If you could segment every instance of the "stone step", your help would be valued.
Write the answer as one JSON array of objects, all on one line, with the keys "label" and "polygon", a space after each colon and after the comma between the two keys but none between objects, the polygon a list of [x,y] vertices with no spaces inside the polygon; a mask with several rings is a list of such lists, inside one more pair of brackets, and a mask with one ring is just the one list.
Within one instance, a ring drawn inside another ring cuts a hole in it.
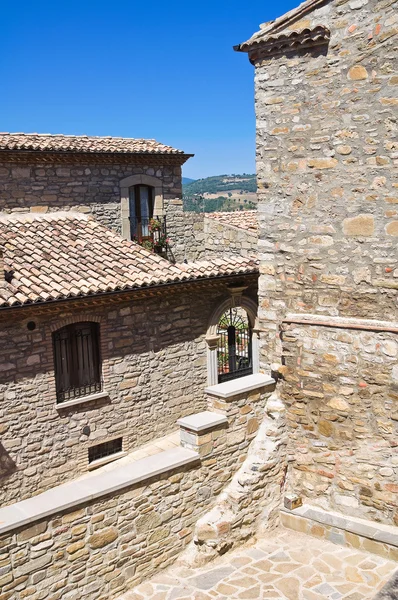
[{"label": "stone step", "polygon": [[340,545],[367,551],[398,562],[398,527],[391,526],[353,517],[332,511],[327,511],[321,508],[306,504],[293,510],[282,508],[280,515],[282,524],[287,528],[320,538],[326,539]]}]

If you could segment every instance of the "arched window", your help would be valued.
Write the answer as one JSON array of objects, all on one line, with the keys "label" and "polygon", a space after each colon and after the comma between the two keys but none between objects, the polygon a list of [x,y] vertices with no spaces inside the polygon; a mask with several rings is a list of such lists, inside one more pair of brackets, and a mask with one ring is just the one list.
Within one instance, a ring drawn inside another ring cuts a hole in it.
[{"label": "arched window", "polygon": [[243,287],[230,288],[231,298],[224,300],[215,310],[211,316],[206,336],[207,348],[208,383],[209,387],[232,379],[258,373],[259,369],[259,331],[257,323],[257,304],[247,296],[241,294]]},{"label": "arched window", "polygon": [[150,222],[153,217],[154,205],[154,188],[151,186],[138,184],[129,188],[129,201],[130,229],[131,239],[136,240],[140,242],[151,237],[150,226]]},{"label": "arched window", "polygon": [[240,307],[229,307],[222,315],[218,323],[217,332],[217,336],[219,336],[217,352],[218,378],[219,383],[252,374],[253,370],[252,343],[252,330],[248,316],[245,310]]},{"label": "arched window", "polygon": [[101,391],[101,372],[99,342],[99,324],[94,322],[81,322],[68,325],[58,330],[53,333],[54,362],[57,398],[57,402],[60,403]]}]

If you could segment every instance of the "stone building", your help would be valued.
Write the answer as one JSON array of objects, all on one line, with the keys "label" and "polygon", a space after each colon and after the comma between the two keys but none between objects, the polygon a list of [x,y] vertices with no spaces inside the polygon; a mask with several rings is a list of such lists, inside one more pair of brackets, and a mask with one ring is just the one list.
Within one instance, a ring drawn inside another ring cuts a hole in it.
[{"label": "stone building", "polygon": [[326,524],[329,510],[390,525],[398,526],[398,338],[398,273],[397,84],[398,3],[393,0],[309,0],[271,23],[265,23],[248,41],[234,48],[247,54],[255,69],[255,104],[257,124],[257,163],[259,215],[261,366],[266,371],[271,363],[279,363],[283,381],[277,386],[287,409],[289,436],[286,489],[317,508],[318,518]]},{"label": "stone building", "polygon": [[[207,354],[217,341],[218,320],[232,304],[234,285],[238,285],[243,306],[250,312],[250,332],[255,324],[258,268],[254,259],[234,257],[222,260],[174,265],[137,245],[127,241],[85,214],[59,211],[54,213],[5,215],[0,218],[0,234],[4,248],[4,278],[0,288],[0,309],[2,349],[1,374],[1,500],[3,505],[31,496],[87,471],[104,444],[114,442],[114,453],[118,456],[172,431],[178,418],[206,409],[204,389],[208,383],[217,384],[217,348],[212,355],[215,365],[208,361]],[[201,303],[194,301],[199,292]]]},{"label": "stone building", "polygon": [[152,140],[104,137],[74,136],[42,134],[17,134],[1,133],[0,141],[0,212],[48,212],[69,210],[92,214],[99,222],[116,230],[129,240],[135,235],[133,218],[144,221],[153,216],[166,216],[170,202],[181,196],[181,167],[191,155]]},{"label": "stone building", "polygon": [[[185,214],[181,207],[181,165],[189,156],[153,141],[81,137],[1,134],[0,139],[0,337],[3,348],[0,359],[0,598],[20,600],[31,593],[50,598],[111,598],[173,560],[193,538],[196,520],[206,511],[243,462],[259,428],[274,382],[270,377],[259,373],[259,334],[257,326],[257,294],[256,223],[252,212],[234,216]],[[168,260],[134,242],[155,241],[150,227],[152,218],[164,225],[174,241]],[[280,460],[266,481],[280,481]]]},{"label": "stone building", "polygon": [[[187,547],[186,561],[199,564],[283,522],[285,526],[398,560],[398,466],[397,435],[398,385],[397,228],[396,67],[397,3],[390,0],[309,0],[260,30],[236,49],[246,53],[255,67],[260,268],[250,253],[258,238],[253,215],[181,215],[180,168],[187,155],[153,142],[112,141],[72,140],[69,151],[65,139],[40,138],[38,147],[22,148],[27,138],[6,139],[1,170],[3,211],[0,222],[5,278],[0,284],[1,360],[1,443],[0,573],[1,599],[102,600],[113,598],[168,565]],[[175,229],[175,265],[125,239],[129,209],[151,199],[154,215],[165,216]],[[256,301],[259,271],[259,316]]]},{"label": "stone building", "polygon": [[[232,228],[225,234],[213,227],[213,223],[203,214],[183,212],[181,167],[192,155],[152,140],[104,137],[74,136],[42,134],[20,134],[0,133],[0,212],[15,213],[25,212],[42,213],[57,211],[72,211],[92,215],[97,221],[121,234],[124,238],[143,240],[147,245],[152,243],[153,234],[150,230],[150,221],[154,216],[159,224],[158,236],[162,238],[163,250],[166,237],[170,240],[167,246],[167,258],[173,262],[200,259],[215,253],[233,252],[246,255],[256,251],[257,237],[249,232],[253,224],[252,212],[248,211],[241,213],[239,228],[236,232],[236,217],[232,217]],[[230,228],[224,217],[224,227]],[[248,232],[247,240],[243,230]]]},{"label": "stone building", "polygon": [[[229,256],[175,265],[105,227],[89,215],[69,210],[43,213],[22,212],[0,215],[1,256],[0,313],[1,358],[0,363],[0,471],[1,490],[0,527],[0,583],[2,600],[21,599],[33,592],[43,598],[111,598],[174,560],[193,538],[195,522],[212,504],[245,459],[252,440],[256,437],[273,385],[273,379],[258,372],[257,290],[258,264],[252,257]],[[278,460],[267,480],[278,486],[283,462]],[[237,333],[232,342],[230,328]],[[229,360],[223,360],[228,347]]]}]

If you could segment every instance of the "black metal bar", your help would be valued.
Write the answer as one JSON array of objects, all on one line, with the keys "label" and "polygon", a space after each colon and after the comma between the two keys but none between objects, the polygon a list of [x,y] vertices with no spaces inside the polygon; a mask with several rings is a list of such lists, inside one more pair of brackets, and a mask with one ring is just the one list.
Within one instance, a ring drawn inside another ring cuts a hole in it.
[{"label": "black metal bar", "polygon": [[101,391],[102,387],[101,378],[99,343],[99,323],[87,322],[68,325],[53,334],[53,339],[56,385],[57,393],[57,402],[59,403]]},{"label": "black metal bar", "polygon": [[218,328],[219,341],[218,346],[218,381],[221,382],[252,374],[253,370],[252,363],[252,359],[251,326],[246,315],[246,320],[243,316],[237,309],[230,309],[221,317]]},{"label": "black metal bar", "polygon": [[150,218],[143,218],[135,216],[130,216],[129,219],[130,223],[131,239],[144,246],[154,250],[155,252],[162,253],[167,247],[167,236],[166,217],[162,216]]}]

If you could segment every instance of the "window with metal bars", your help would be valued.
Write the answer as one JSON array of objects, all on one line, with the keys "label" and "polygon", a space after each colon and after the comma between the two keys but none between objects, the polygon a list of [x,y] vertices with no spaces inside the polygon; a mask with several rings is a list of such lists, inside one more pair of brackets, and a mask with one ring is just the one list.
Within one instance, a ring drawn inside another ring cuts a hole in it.
[{"label": "window with metal bars", "polygon": [[82,322],[68,325],[53,333],[54,362],[57,398],[57,404],[101,391],[101,376],[99,342],[99,324],[92,322]]},{"label": "window with metal bars", "polygon": [[252,330],[246,311],[240,307],[231,308],[224,312],[218,324],[217,333],[219,339],[217,352],[218,368],[218,383],[252,374],[253,373],[252,354]]},{"label": "window with metal bars", "polygon": [[122,437],[116,439],[99,444],[90,448],[88,452],[89,464],[100,459],[122,452]]}]

